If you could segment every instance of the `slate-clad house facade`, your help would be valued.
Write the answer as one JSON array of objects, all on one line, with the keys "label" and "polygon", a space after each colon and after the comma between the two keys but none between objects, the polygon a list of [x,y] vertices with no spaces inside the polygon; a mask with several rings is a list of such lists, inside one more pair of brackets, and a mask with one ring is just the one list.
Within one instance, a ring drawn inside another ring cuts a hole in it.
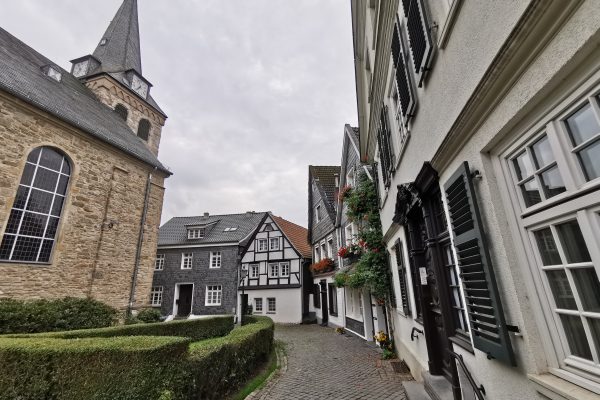
[{"label": "slate-clad house facade", "polygon": [[160,228],[154,276],[152,288],[149,292],[152,306],[158,308],[163,315],[171,318],[195,315],[212,315],[235,314],[237,309],[238,267],[244,250],[262,221],[267,217],[267,213],[248,212],[243,214],[207,215],[192,217],[174,217]]},{"label": "slate-clad house facade", "polygon": [[241,260],[240,299],[252,307],[254,315],[267,315],[276,322],[283,323],[301,323],[305,312],[303,286],[306,271],[311,260],[311,249],[308,239],[308,233],[307,229],[270,213],[258,228],[253,237],[249,242]]},{"label": "slate-clad house facade", "polygon": [[147,306],[164,192],[164,181],[171,173],[157,158],[162,127],[167,117],[150,94],[150,84],[142,72],[137,5],[136,0],[125,0],[92,55],[74,61],[72,71],[66,71],[0,27],[0,201],[0,297],[24,298],[93,297],[119,309],[133,309]]},{"label": "slate-clad house facade", "polygon": [[475,1],[445,0],[351,1],[361,160],[377,166],[381,222],[391,261],[396,306],[390,312],[395,346],[415,377],[435,398],[524,399],[600,399],[600,161],[600,8],[596,1]]}]

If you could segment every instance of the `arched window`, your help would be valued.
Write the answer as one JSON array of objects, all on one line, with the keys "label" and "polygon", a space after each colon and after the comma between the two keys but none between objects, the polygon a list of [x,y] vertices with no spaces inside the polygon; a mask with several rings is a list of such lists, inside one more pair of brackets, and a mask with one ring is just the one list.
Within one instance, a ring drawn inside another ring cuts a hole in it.
[{"label": "arched window", "polygon": [[49,147],[38,147],[29,154],[21,179],[0,247],[0,260],[31,262],[48,262],[51,255],[71,173],[71,167],[67,158],[56,150]]},{"label": "arched window", "polygon": [[128,109],[122,104],[117,104],[115,107],[114,111],[125,121],[127,121],[128,113]]},{"label": "arched window", "polygon": [[139,121],[137,136],[141,138],[146,141],[147,141],[149,137],[150,127],[151,127],[150,123],[147,119],[143,119]]}]

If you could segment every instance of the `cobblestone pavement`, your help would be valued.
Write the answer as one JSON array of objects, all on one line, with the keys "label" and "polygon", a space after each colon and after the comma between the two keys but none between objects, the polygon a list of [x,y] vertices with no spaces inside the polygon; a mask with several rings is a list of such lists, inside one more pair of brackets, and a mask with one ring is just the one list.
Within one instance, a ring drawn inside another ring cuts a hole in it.
[{"label": "cobblestone pavement", "polygon": [[276,325],[275,338],[284,342],[287,359],[280,371],[262,390],[250,396],[254,400],[290,400],[331,399],[348,400],[365,399],[374,400],[395,399],[402,400],[406,399],[400,376],[394,372],[388,361],[381,361],[381,355],[373,345],[353,336],[336,334],[334,330],[316,325],[298,325],[294,326]]}]

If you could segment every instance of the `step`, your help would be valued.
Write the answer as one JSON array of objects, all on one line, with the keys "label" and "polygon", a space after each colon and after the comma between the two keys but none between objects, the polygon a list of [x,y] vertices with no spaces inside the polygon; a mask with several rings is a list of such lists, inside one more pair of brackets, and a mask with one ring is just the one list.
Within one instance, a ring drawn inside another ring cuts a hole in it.
[{"label": "step", "polygon": [[412,381],[404,381],[402,383],[405,389],[406,395],[407,400],[432,400],[425,390],[423,383]]},{"label": "step", "polygon": [[443,376],[436,375],[432,375],[426,372],[423,374],[424,386],[425,390],[430,396],[432,400],[454,400],[451,383]]}]

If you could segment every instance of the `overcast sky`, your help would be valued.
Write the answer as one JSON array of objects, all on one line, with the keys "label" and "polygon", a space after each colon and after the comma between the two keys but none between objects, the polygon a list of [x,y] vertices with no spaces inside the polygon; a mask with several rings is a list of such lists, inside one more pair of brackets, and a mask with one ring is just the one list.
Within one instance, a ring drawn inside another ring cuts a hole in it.
[{"label": "overcast sky", "polygon": [[[307,227],[307,165],[339,165],[344,123],[357,125],[350,8],[347,0],[139,0],[140,27],[143,73],[153,84],[152,95],[169,117],[163,130],[159,159],[175,173],[167,182],[162,224],[173,216],[244,212],[250,210],[269,211]],[[64,68],[70,69],[69,60],[92,53],[122,0],[2,0],[1,26]]]}]

